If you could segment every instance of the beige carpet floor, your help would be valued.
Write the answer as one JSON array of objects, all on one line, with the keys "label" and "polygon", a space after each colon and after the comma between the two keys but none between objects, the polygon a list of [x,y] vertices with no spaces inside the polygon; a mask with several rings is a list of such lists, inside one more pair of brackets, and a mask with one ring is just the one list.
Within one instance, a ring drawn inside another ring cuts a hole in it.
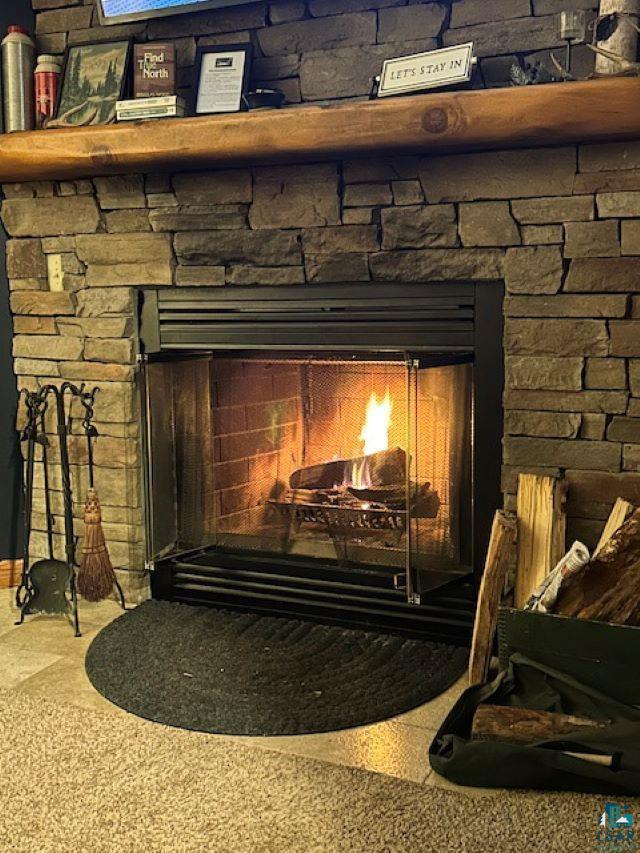
[{"label": "beige carpet floor", "polygon": [[[509,793],[499,797],[473,797],[361,771],[272,752],[262,747],[229,742],[209,735],[166,728],[125,715],[109,715],[46,702],[12,692],[0,691],[0,850],[36,853],[157,853],[288,851],[439,851],[584,851],[593,849],[598,820],[605,798],[561,794]],[[637,812],[640,801],[630,803]]]}]

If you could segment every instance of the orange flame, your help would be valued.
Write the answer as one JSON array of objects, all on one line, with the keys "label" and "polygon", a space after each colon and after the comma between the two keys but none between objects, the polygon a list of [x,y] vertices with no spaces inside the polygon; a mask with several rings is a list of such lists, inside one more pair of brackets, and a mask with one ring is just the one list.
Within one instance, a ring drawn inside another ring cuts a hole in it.
[{"label": "orange flame", "polygon": [[366,408],[365,420],[359,438],[364,443],[363,452],[366,455],[389,449],[389,430],[392,422],[391,418],[393,406],[389,390],[387,389],[385,396],[379,400],[376,392],[372,393]]}]

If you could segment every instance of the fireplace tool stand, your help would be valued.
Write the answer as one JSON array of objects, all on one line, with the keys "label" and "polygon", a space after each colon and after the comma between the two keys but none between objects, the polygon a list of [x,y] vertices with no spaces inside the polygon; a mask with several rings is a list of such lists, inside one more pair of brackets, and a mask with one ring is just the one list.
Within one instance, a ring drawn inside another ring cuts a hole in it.
[{"label": "fireplace tool stand", "polygon": [[[39,614],[63,615],[71,618],[76,638],[81,636],[78,612],[72,494],[68,448],[68,427],[65,414],[65,396],[68,392],[74,398],[94,397],[96,389],[89,393],[66,381],[59,388],[53,385],[44,385],[37,392],[24,391],[28,413],[27,422],[22,438],[27,444],[27,462],[25,475],[24,548],[22,578],[16,593],[16,603],[21,612],[17,625],[23,624],[25,616]],[[48,442],[45,432],[44,424],[50,397],[55,399],[64,510],[65,561],[55,559],[53,555],[53,518],[51,510],[47,464],[48,460],[47,448]],[[33,487],[36,443],[42,444],[43,480],[45,495],[45,508],[49,557],[30,566],[30,542],[32,530],[33,502]],[[38,433],[38,424],[41,424],[42,432]]]}]

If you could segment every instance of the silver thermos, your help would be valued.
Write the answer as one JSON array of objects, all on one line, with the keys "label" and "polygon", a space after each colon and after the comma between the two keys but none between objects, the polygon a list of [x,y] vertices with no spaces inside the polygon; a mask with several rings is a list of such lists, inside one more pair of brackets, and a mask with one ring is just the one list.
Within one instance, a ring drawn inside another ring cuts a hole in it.
[{"label": "silver thermos", "polygon": [[3,39],[1,48],[2,60],[2,82],[4,109],[4,132],[32,130],[35,126],[34,91],[35,45],[24,27],[13,25],[8,27],[8,35]]}]

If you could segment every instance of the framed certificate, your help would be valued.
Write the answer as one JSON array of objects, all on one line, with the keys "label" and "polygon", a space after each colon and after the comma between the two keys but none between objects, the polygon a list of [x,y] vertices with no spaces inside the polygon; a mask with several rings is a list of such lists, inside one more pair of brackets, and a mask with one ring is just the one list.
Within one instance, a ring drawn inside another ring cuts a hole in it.
[{"label": "framed certificate", "polygon": [[248,90],[252,49],[250,44],[198,46],[195,65],[196,71],[196,78],[194,82],[192,100],[192,114],[197,115],[232,112],[244,109],[243,94]]}]

